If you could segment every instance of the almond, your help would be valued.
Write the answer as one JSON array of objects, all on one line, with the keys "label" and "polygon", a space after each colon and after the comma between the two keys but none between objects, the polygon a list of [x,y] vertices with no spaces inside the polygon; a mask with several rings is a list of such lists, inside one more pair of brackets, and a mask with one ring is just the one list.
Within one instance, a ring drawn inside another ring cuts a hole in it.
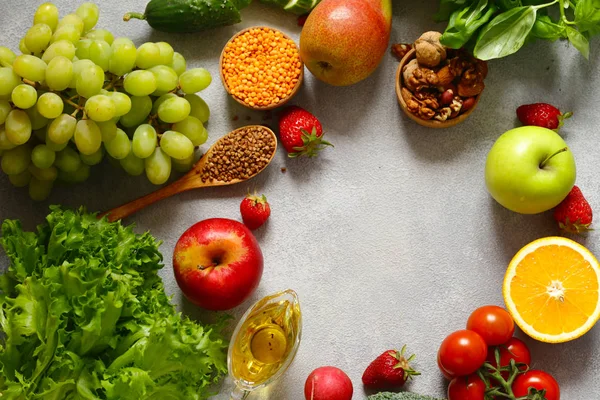
[{"label": "almond", "polygon": [[450,84],[455,78],[455,76],[450,67],[450,66],[446,65],[437,72],[437,76],[439,81],[439,86],[443,86],[444,87]]}]

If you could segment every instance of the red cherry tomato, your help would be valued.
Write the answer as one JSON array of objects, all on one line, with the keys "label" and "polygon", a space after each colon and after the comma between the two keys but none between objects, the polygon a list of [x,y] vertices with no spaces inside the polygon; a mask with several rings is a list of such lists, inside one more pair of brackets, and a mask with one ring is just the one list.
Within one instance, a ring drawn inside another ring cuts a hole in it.
[{"label": "red cherry tomato", "polygon": [[449,385],[448,390],[448,396],[449,400],[484,400],[485,398],[486,385],[477,374],[473,374],[466,377],[459,377],[452,380]]},{"label": "red cherry tomato", "polygon": [[[524,342],[514,336],[507,342],[499,346],[490,347],[488,350],[487,362],[497,368],[495,353],[496,348],[499,348],[500,359],[500,363],[499,367],[505,367],[510,365],[511,359],[514,359],[516,363],[522,363],[528,365],[531,363],[531,357],[530,350]],[[526,368],[522,367],[523,371]]]},{"label": "red cherry tomato", "polygon": [[451,376],[465,376],[473,373],[482,366],[486,359],[487,353],[487,345],[480,335],[475,332],[468,330],[460,330],[449,335],[442,343],[438,353],[440,366],[444,370]]},{"label": "red cherry tomato", "polygon": [[513,393],[517,397],[523,397],[528,395],[529,389],[532,387],[538,390],[546,390],[545,399],[548,400],[560,400],[560,389],[556,380],[549,374],[543,371],[537,370],[531,370],[518,376],[515,380],[512,386]]},{"label": "red cherry tomato", "polygon": [[490,305],[481,307],[475,310],[470,316],[467,323],[467,329],[477,332],[489,346],[500,345],[507,342],[513,336],[515,325],[511,315],[504,309],[497,306]]},{"label": "red cherry tomato", "polygon": [[456,377],[447,372],[441,364],[440,358],[440,354],[438,352],[437,361],[438,367],[442,373],[445,378],[450,381],[454,379]]}]

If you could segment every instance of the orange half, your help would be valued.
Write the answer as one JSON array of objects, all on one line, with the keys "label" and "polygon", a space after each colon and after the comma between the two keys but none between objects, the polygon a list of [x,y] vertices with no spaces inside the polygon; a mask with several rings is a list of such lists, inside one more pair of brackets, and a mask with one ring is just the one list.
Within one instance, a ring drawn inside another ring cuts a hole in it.
[{"label": "orange half", "polygon": [[600,318],[600,266],[593,254],[583,246],[569,239],[561,237],[547,237],[535,241],[522,248],[514,257],[510,263],[504,279],[503,293],[506,306],[517,324],[524,332],[535,339],[550,343],[562,343],[578,338],[590,330]]}]

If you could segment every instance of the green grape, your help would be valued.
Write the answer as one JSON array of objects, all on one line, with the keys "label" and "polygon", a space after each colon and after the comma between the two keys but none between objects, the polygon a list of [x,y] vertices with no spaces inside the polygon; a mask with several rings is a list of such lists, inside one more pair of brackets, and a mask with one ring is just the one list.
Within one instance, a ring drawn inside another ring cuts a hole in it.
[{"label": "green grape", "polygon": [[19,43],[19,52],[20,50],[22,54],[25,54],[28,55],[32,53],[27,48],[25,45],[25,43],[24,38],[22,38]]},{"label": "green grape", "polygon": [[108,154],[115,159],[120,160],[125,158],[131,151],[131,143],[126,133],[122,129],[117,129],[117,133],[114,139],[103,144]]},{"label": "green grape", "polygon": [[53,166],[46,168],[40,168],[34,165],[29,165],[28,170],[32,176],[41,181],[53,181],[57,179],[58,173],[58,169]]},{"label": "green grape", "polygon": [[173,90],[177,87],[178,81],[178,77],[175,71],[171,68],[167,66],[163,65],[158,65],[147,70],[153,73],[156,79],[156,84],[157,88],[152,94],[156,96],[162,95]]},{"label": "green grape", "polygon": [[65,16],[61,19],[60,20],[57,26],[57,30],[62,28],[66,26],[71,26],[77,29],[77,30],[80,34],[83,33],[84,29],[84,22],[81,17],[76,14],[72,13]]},{"label": "green grape", "polygon": [[137,158],[144,159],[150,156],[154,151],[157,146],[157,134],[155,130],[151,125],[147,124],[143,124],[138,126],[134,133],[132,143],[132,150]]},{"label": "green grape", "polygon": [[39,180],[35,177],[31,177],[31,180],[29,184],[29,195],[32,200],[40,202],[46,200],[50,196],[53,186],[53,181],[45,181]]},{"label": "green grape", "polygon": [[72,78],[69,84],[69,88],[73,89],[76,88],[76,82],[78,77],[83,69],[91,67],[94,67],[95,65],[92,61],[85,59],[81,60],[78,60],[73,62],[73,73]]},{"label": "green grape", "polygon": [[57,144],[52,141],[47,137],[47,132],[46,134],[46,138],[44,142],[45,142],[46,146],[52,150],[56,152],[62,151],[64,149],[68,146],[69,142],[66,142],[61,144]]},{"label": "green grape", "polygon": [[78,169],[72,172],[62,171],[59,170],[58,175],[58,179],[63,182],[73,184],[85,182],[89,178],[90,174],[90,166],[85,164],[81,163]]},{"label": "green grape", "polygon": [[192,116],[188,116],[187,118],[177,123],[173,124],[172,130],[179,132],[186,136],[191,141],[194,146],[198,146],[204,144],[207,140],[208,134],[205,128],[200,120]]},{"label": "green grape", "polygon": [[189,116],[191,107],[189,102],[183,98],[179,97],[173,97],[164,101],[158,108],[158,115],[161,120],[167,123],[175,123],[183,120]]},{"label": "green grape", "polygon": [[117,127],[116,123],[111,120],[110,121],[102,122],[97,122],[98,127],[100,128],[102,139],[103,142],[107,142],[113,140],[117,133]]},{"label": "green grape", "polygon": [[190,115],[200,120],[204,124],[209,120],[210,114],[210,110],[206,102],[202,98],[195,94],[187,94],[183,97],[190,103],[191,107]]},{"label": "green grape", "polygon": [[38,54],[45,50],[48,46],[53,35],[51,27],[43,23],[39,23],[31,27],[27,32],[24,38],[25,45],[30,52]]},{"label": "green grape", "polygon": [[9,150],[14,148],[18,145],[16,145],[9,140],[6,134],[5,126],[4,125],[0,125],[0,150],[4,151],[5,150]]},{"label": "green grape", "polygon": [[166,182],[170,178],[172,164],[171,159],[160,147],[157,147],[151,156],[144,160],[146,175],[150,182],[156,185],[160,185]]},{"label": "green grape", "polygon": [[54,43],[63,40],[70,41],[73,45],[79,41],[81,33],[77,27],[70,25],[66,25],[57,28],[52,37],[50,43]]},{"label": "green grape", "polygon": [[110,120],[115,116],[115,105],[110,97],[103,95],[94,95],[87,100],[85,104],[85,111],[87,116],[91,119],[95,121],[102,122]]},{"label": "green grape", "polygon": [[38,100],[37,105],[37,109],[40,114],[44,117],[50,119],[54,119],[58,117],[62,114],[64,108],[64,104],[61,98],[56,93],[48,92],[41,95]]},{"label": "green grape", "polygon": [[35,146],[33,150],[32,149],[31,159],[34,165],[39,168],[42,169],[50,168],[53,165],[56,158],[56,153],[43,143],[39,145]]},{"label": "green grape", "polygon": [[6,100],[0,100],[0,125],[4,124],[6,119],[6,118],[11,110],[11,108],[10,103]]},{"label": "green grape", "polygon": [[55,166],[60,170],[66,172],[74,172],[78,170],[81,164],[81,160],[79,154],[72,148],[67,146],[61,151],[57,152],[56,157]]},{"label": "green grape", "polygon": [[161,63],[161,54],[160,48],[156,43],[146,42],[137,49],[136,66],[142,69],[148,69],[152,67]]},{"label": "green grape", "polygon": [[174,170],[178,172],[183,173],[190,171],[194,164],[195,160],[195,154],[193,153],[187,158],[181,160],[173,159],[172,160],[172,166]]},{"label": "green grape", "polygon": [[121,116],[120,120],[120,124],[128,128],[133,127],[139,125],[145,121],[150,113],[152,109],[152,99],[148,96],[132,96],[131,99],[132,104],[131,109],[127,114]]},{"label": "green grape", "polygon": [[20,174],[25,171],[26,171],[31,161],[31,148],[26,145],[22,145],[9,150],[6,150],[4,153],[1,162],[1,167],[2,171],[8,175],[13,175]]},{"label": "green grape", "polygon": [[105,77],[103,69],[99,66],[95,65],[94,66],[86,67],[82,68],[77,78],[76,83],[76,90],[79,95],[83,97],[88,98],[100,92],[104,83]]},{"label": "green grape", "polygon": [[177,52],[174,52],[173,56],[173,60],[171,64],[170,65],[172,69],[176,72],[178,76],[185,72],[187,67],[187,64],[185,59],[184,56]]},{"label": "green grape", "polygon": [[168,99],[172,98],[177,97],[177,95],[173,93],[167,93],[163,95],[162,95],[157,99],[154,102],[152,108],[152,114],[156,114],[158,111],[158,109],[162,103]]},{"label": "green grape", "polygon": [[75,55],[80,59],[90,59],[90,47],[92,43],[92,39],[81,39],[75,44],[76,50],[76,51]]},{"label": "green grape", "polygon": [[163,133],[160,142],[160,146],[166,154],[175,159],[181,160],[189,157],[194,151],[194,146],[189,138],[179,132],[170,130]]},{"label": "green grape", "polygon": [[124,158],[120,160],[120,164],[123,169],[130,175],[134,176],[138,176],[142,174],[145,169],[145,165],[144,160],[139,158],[135,156],[133,151]]},{"label": "green grape", "polygon": [[0,46],[0,66],[3,67],[12,67],[12,65],[16,56],[14,52],[8,48],[3,46]]},{"label": "green grape", "polygon": [[76,11],[76,14],[83,20],[84,24],[84,30],[85,32],[89,31],[94,28],[97,23],[99,16],[99,9],[97,5],[91,2],[87,2],[80,5]]},{"label": "green grape", "polygon": [[37,9],[34,15],[33,23],[36,24],[42,23],[48,25],[53,32],[55,30],[58,24],[59,18],[59,9],[53,4],[48,2],[40,5]]},{"label": "green grape", "polygon": [[29,185],[31,178],[31,174],[30,172],[26,170],[19,174],[9,175],[8,176],[9,180],[13,186],[20,188]]},{"label": "green grape", "polygon": [[118,92],[108,92],[106,95],[111,99],[114,104],[115,108],[115,116],[119,117],[128,113],[131,109],[132,105],[130,97],[124,93]]},{"label": "green grape", "polygon": [[13,69],[15,73],[22,77],[31,81],[37,82],[45,80],[45,73],[47,66],[45,62],[39,58],[32,55],[24,55],[17,56],[13,64]]},{"label": "green grape", "polygon": [[20,77],[14,72],[12,68],[2,67],[0,70],[0,95],[10,95],[15,87],[19,85],[21,81]]},{"label": "green grape", "polygon": [[42,56],[42,60],[48,64],[49,64],[52,59],[58,56],[62,56],[72,61],[76,53],[76,46],[72,43],[66,40],[60,40],[51,44],[44,52]]},{"label": "green grape", "polygon": [[98,151],[102,143],[102,135],[100,129],[94,121],[88,119],[78,121],[75,129],[74,138],[76,146],[81,154],[91,155]]},{"label": "green grape", "polygon": [[30,108],[25,110],[26,113],[31,123],[31,129],[35,131],[36,130],[40,129],[48,125],[49,120],[42,115],[38,112],[37,107],[32,107]]},{"label": "green grape", "polygon": [[21,145],[27,142],[31,136],[32,129],[32,125],[28,115],[23,110],[13,109],[8,115],[5,122],[6,135],[9,141],[15,145]]},{"label": "green grape", "polygon": [[179,84],[183,92],[190,94],[195,93],[201,91],[205,89],[209,86],[212,81],[212,78],[208,70],[201,68],[195,68],[185,71],[179,78]]},{"label": "green grape", "polygon": [[101,148],[96,152],[90,155],[80,154],[81,161],[85,164],[91,166],[99,164],[102,160],[104,156],[105,151],[103,147],[99,147]]},{"label": "green grape", "polygon": [[132,41],[126,38],[118,38],[111,44],[112,53],[109,62],[109,71],[118,76],[122,76],[132,71],[135,66],[135,63],[137,55],[137,51]]},{"label": "green grape", "polygon": [[74,77],[73,68],[73,63],[67,58],[63,56],[55,56],[49,63],[45,73],[45,80],[46,84],[51,90],[60,91],[67,89]]},{"label": "green grape", "polygon": [[96,29],[86,33],[85,37],[92,40],[99,40],[107,42],[110,46],[113,42],[114,38],[113,34],[109,31],[105,29]]},{"label": "green grape", "polygon": [[155,76],[152,72],[143,70],[137,70],[131,72],[127,74],[123,82],[125,90],[130,94],[134,96],[143,96],[148,95],[154,92],[157,88],[157,84]]},{"label": "green grape", "polygon": [[66,114],[61,114],[60,116],[53,120],[48,128],[47,132],[49,140],[56,144],[60,145],[66,143],[73,137],[76,126],[77,120],[70,115]]},{"label": "green grape", "polygon": [[89,51],[89,59],[101,67],[104,71],[108,71],[109,67],[109,61],[112,54],[112,50],[110,45],[106,41],[100,40],[95,40],[90,44]]},{"label": "green grape", "polygon": [[160,53],[160,64],[167,66],[171,64],[173,62],[174,52],[173,48],[172,47],[169,43],[165,42],[158,42],[155,44],[159,47]]},{"label": "green grape", "polygon": [[34,87],[27,84],[21,84],[13,89],[11,96],[12,101],[15,106],[22,109],[26,109],[32,107],[37,101],[37,93]]}]

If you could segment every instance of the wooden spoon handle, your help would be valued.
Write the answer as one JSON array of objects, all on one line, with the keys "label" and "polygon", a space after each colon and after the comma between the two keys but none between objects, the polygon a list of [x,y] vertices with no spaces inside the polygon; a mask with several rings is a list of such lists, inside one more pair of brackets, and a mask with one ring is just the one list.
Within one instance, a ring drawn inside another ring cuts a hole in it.
[{"label": "wooden spoon handle", "polygon": [[123,205],[106,212],[99,215],[100,218],[106,215],[111,222],[125,218],[142,209],[154,203],[176,194],[198,187],[198,185],[194,185],[192,180],[186,175],[180,179],[156,191]]}]

